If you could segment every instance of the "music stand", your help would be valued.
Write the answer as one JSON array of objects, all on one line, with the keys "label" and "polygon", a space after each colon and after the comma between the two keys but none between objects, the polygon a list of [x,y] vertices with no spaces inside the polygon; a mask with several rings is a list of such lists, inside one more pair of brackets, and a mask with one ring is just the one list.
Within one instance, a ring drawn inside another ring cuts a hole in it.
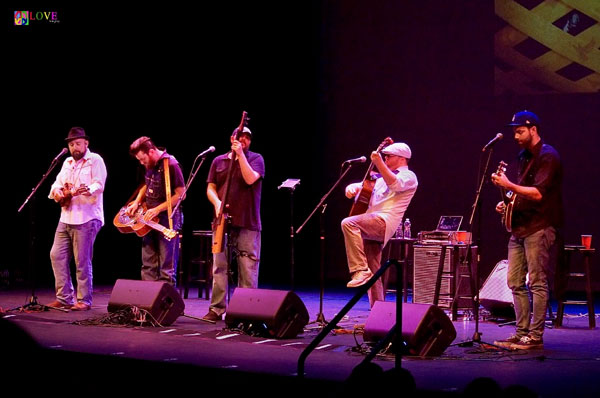
[{"label": "music stand", "polygon": [[68,312],[68,309],[57,308],[39,304],[35,291],[35,264],[34,266],[35,240],[36,236],[35,229],[35,200],[34,195],[58,163],[61,156],[68,151],[64,148],[59,155],[53,159],[48,169],[16,212],[20,213],[27,204],[32,198],[34,199],[29,209],[30,220],[29,259],[29,275],[31,286],[31,295],[28,300],[28,303],[22,306],[7,310],[7,312],[18,310],[22,311],[26,309],[31,308],[36,311],[43,311],[51,309],[63,312]]},{"label": "music stand", "polygon": [[325,238],[324,215],[327,205],[325,202],[329,196],[352,167],[352,163],[345,163],[341,166],[348,165],[342,172],[337,180],[327,193],[322,198],[299,228],[295,231],[298,235],[310,219],[311,219],[318,209],[323,208],[320,212],[320,286],[319,309],[316,320],[308,323],[318,323],[320,327],[324,327],[328,323],[325,318],[323,312],[324,281],[325,255]]},{"label": "music stand", "polygon": [[293,215],[293,194],[297,186],[300,182],[300,179],[286,179],[278,188],[278,190],[283,188],[288,190],[290,194],[290,290],[294,292],[294,278],[295,274],[294,267],[294,236],[295,238],[293,223],[294,220]]}]

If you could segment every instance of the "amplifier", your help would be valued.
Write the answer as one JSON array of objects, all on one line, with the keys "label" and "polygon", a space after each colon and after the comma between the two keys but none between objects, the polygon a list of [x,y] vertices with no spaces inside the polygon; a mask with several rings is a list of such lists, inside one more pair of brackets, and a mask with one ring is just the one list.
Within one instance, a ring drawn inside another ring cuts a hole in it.
[{"label": "amplifier", "polygon": [[[441,245],[414,245],[413,303],[428,304],[433,304],[435,294],[435,290],[437,275],[442,247]],[[441,278],[440,296],[438,306],[443,307],[449,307],[453,296],[455,294],[454,289],[453,278]],[[446,253],[443,270],[447,273],[456,272],[456,266],[451,249],[446,249]],[[460,295],[468,295],[470,292],[470,285],[468,279],[464,279],[461,286]],[[460,300],[458,304],[458,308],[471,308],[472,305],[470,300]],[[463,260],[466,256],[466,247],[459,248],[459,261]],[[475,261],[477,247],[473,246],[471,247],[473,259]]]}]

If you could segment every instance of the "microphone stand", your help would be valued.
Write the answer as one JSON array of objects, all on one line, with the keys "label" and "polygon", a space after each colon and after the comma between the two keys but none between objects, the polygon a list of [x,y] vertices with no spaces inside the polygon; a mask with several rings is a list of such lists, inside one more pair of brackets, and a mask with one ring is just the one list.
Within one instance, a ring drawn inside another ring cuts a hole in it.
[{"label": "microphone stand", "polygon": [[320,212],[320,269],[320,286],[319,309],[316,320],[309,323],[318,323],[320,327],[324,327],[328,323],[325,319],[323,312],[324,281],[325,255],[325,239],[324,216],[327,205],[325,202],[329,196],[345,176],[352,167],[352,163],[345,163],[349,166],[342,172],[337,180],[327,193],[325,194],[300,227],[296,230],[296,234],[299,234],[318,209],[323,208]]},{"label": "microphone stand", "polygon": [[58,160],[64,152],[61,152],[61,154],[52,160],[50,166],[19,208],[17,211],[19,214],[32,198],[34,199],[31,206],[29,206],[30,226],[29,253],[29,275],[32,293],[28,300],[28,303],[22,306],[7,310],[10,311],[23,311],[27,309],[31,309],[37,311],[43,311],[51,309],[63,312],[69,312],[66,309],[51,307],[45,305],[39,304],[35,291],[35,243],[36,234],[35,229],[35,198],[33,198],[37,191],[58,163]]},{"label": "microphone stand", "polygon": [[294,216],[293,218],[294,213],[293,212],[294,208],[293,203],[293,194],[297,185],[299,185],[300,181],[299,179],[287,179],[277,188],[279,189],[284,188],[289,190],[290,194],[290,286],[290,290],[294,292],[294,280],[295,274],[294,265],[295,267],[294,260],[295,257],[294,252],[294,237],[295,237],[293,224]]},{"label": "microphone stand", "polygon": [[[490,146],[483,171],[478,177],[477,189],[469,220],[468,228],[467,232],[471,232],[471,237],[466,246],[466,258],[469,259],[468,264],[471,269],[471,286],[473,297],[473,307],[475,323],[475,331],[471,340],[464,341],[455,345],[462,347],[469,347],[476,343],[483,347],[483,345],[492,346],[499,349],[508,350],[507,348],[501,347],[481,340],[482,333],[479,332],[479,308],[480,304],[479,295],[479,270],[480,254],[479,250],[480,246],[481,218],[481,211],[477,212],[477,208],[481,209],[481,192],[487,173],[491,156],[494,148]],[[477,214],[477,232],[476,239],[478,248],[474,265],[472,263],[472,244],[475,239],[473,237],[473,222],[476,212]],[[480,160],[480,172],[481,170],[481,158]]]}]

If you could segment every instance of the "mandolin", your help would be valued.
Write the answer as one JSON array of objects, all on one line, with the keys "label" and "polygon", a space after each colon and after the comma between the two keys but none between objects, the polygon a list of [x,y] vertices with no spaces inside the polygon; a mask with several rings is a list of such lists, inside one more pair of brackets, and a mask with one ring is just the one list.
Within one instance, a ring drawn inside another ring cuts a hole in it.
[{"label": "mandolin", "polygon": [[[354,202],[350,212],[349,216],[359,215],[365,213],[368,207],[374,187],[376,178],[372,174],[374,166],[372,160],[363,180],[361,189],[354,199]],[[389,145],[393,144],[393,141],[390,137],[386,137],[381,143],[375,151],[379,152]]]},{"label": "mandolin", "polygon": [[79,188],[74,189],[74,186],[70,183],[67,182],[61,189],[64,196],[57,201],[61,207],[69,208],[72,198],[76,196],[89,193],[89,188],[85,184],[81,184]]}]

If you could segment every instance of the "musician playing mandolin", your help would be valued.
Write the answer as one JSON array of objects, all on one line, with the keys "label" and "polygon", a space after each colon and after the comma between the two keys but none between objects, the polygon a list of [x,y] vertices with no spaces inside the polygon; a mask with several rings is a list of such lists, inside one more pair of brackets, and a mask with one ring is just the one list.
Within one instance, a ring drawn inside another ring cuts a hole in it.
[{"label": "musician playing mandolin", "polygon": [[[352,276],[351,281],[346,285],[350,287],[357,287],[366,283],[380,267],[382,251],[388,240],[392,237],[403,218],[405,212],[409,205],[418,185],[417,177],[408,167],[408,163],[412,155],[409,146],[404,143],[394,143],[382,149],[371,153],[371,161],[380,174],[375,181],[366,213],[351,216],[344,219],[341,224],[344,237],[349,270]],[[369,299],[371,308],[376,301],[385,301],[385,295],[382,282],[380,278],[369,291]],[[365,186],[361,183],[355,183],[347,186],[345,192],[348,198],[355,198]]]},{"label": "musician playing mandolin", "polygon": [[[71,156],[66,159],[51,189],[49,197],[61,205],[61,214],[50,253],[50,257],[55,278],[56,300],[46,305],[51,307],[75,310],[89,310],[92,304],[93,282],[92,257],[94,241],[98,232],[104,223],[103,202],[103,194],[107,173],[105,165],[101,156],[88,150],[89,138],[82,127],[72,127],[66,139]],[[70,268],[70,261],[74,257],[76,268],[77,292],[74,292]]]},{"label": "musician playing mandolin", "polygon": [[[229,237],[233,253],[237,256],[238,274],[238,287],[251,288],[258,288],[259,261],[261,245],[261,226],[260,209],[262,182],[265,171],[263,156],[249,150],[252,139],[252,131],[247,127],[243,127],[241,133],[238,126],[230,137],[231,149],[228,153],[218,156],[213,159],[207,180],[207,196],[214,208],[216,217],[222,209],[229,218]],[[223,314],[226,310],[226,295],[228,288],[228,262],[227,243],[225,240],[222,251],[218,252],[213,251],[213,283],[209,311],[203,318],[210,321],[221,320]],[[225,195],[226,182],[230,166],[232,167],[227,195]],[[228,196],[227,203],[222,203],[224,196]],[[213,244],[216,237],[216,229],[213,233]],[[236,159],[232,165],[232,156]]]},{"label": "musician playing mandolin", "polygon": [[[133,215],[141,204],[145,202],[147,210],[142,218],[147,221],[154,220],[163,226],[176,231],[181,230],[183,219],[180,206],[169,221],[170,210],[168,204],[170,195],[171,209],[175,207],[184,190],[185,182],[181,168],[175,157],[158,148],[149,137],[140,137],[131,144],[130,152],[145,168],[145,183],[141,188],[135,198],[127,207],[127,215]],[[166,282],[174,286],[176,281],[176,277],[179,245],[177,236],[172,239],[167,239],[163,233],[157,230],[152,230],[142,237],[142,261],[141,276],[142,280]]]},{"label": "musician playing mandolin", "polygon": [[[491,177],[493,183],[498,186],[510,190],[515,196],[510,217],[511,236],[508,245],[508,286],[512,290],[516,320],[516,333],[504,340],[495,341],[495,344],[513,349],[522,349],[543,348],[543,337],[549,290],[550,265],[554,260],[561,240],[560,230],[563,224],[562,181],[562,165],[557,151],[551,146],[543,142],[539,134],[539,118],[533,113],[525,110],[515,113],[508,126],[512,127],[515,141],[523,149],[519,154],[517,183],[513,182],[503,173],[494,173]],[[530,307],[530,301],[525,279],[529,273],[529,290],[532,294],[533,312]],[[502,200],[496,207],[496,212],[503,213],[508,208]],[[529,320],[532,312],[533,319]]]}]

